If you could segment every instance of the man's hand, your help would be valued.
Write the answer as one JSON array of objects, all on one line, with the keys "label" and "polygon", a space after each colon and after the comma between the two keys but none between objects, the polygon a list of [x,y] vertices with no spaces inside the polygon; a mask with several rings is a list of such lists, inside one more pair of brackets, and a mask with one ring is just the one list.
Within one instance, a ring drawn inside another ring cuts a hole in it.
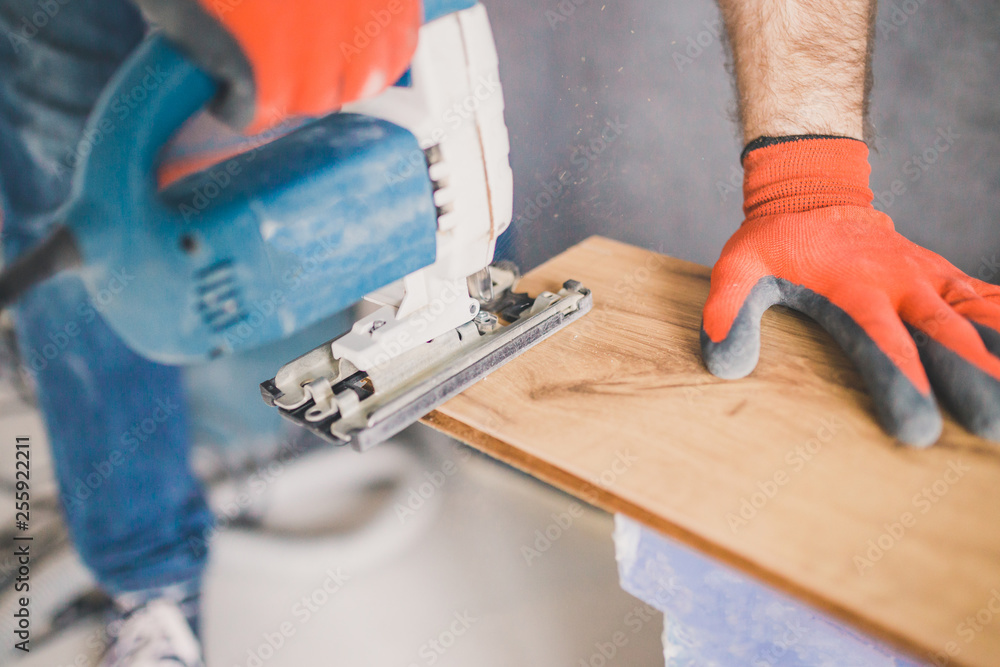
[{"label": "man's hand", "polygon": [[871,207],[866,146],[854,139],[808,139],[760,148],[749,153],[745,162],[746,221],[726,245],[713,271],[710,295],[704,310],[702,348],[708,370],[723,378],[739,378],[754,370],[760,350],[760,317],[771,305],[782,304],[808,314],[830,333],[856,365],[874,399],[879,419],[889,433],[914,446],[932,444],[941,432],[941,421],[930,387],[970,431],[1000,441],[1000,288],[968,277],[937,254],[920,247],[895,232],[890,218]]},{"label": "man's hand", "polygon": [[270,128],[295,115],[321,115],[333,111],[345,103],[376,94],[395,82],[406,70],[415,50],[422,14],[420,0],[297,0],[285,2],[274,0],[134,0],[149,17],[196,62],[225,85],[212,111],[234,128],[250,133]]},{"label": "man's hand", "polygon": [[870,75],[870,42],[874,3],[864,0],[828,4],[803,0],[721,0],[737,76],[743,132],[748,144],[744,154],[744,223],[725,246],[712,274],[711,291],[703,313],[702,350],[708,370],[723,378],[739,378],[753,371],[759,356],[761,314],[773,304],[782,304],[810,315],[830,333],[856,365],[872,395],[880,422],[890,434],[911,445],[929,445],[938,438],[943,424],[934,399],[935,394],[970,431],[1000,442],[1000,288],[968,277],[941,257],[897,235],[888,216],[872,208],[867,147],[862,141]]}]

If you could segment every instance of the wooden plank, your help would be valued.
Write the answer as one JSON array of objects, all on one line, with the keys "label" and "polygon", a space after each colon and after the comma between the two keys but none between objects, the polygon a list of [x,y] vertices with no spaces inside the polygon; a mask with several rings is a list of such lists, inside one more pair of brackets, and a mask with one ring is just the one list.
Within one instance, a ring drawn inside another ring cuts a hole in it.
[{"label": "wooden plank", "polygon": [[807,318],[778,307],[764,317],[761,362],[750,378],[724,382],[707,373],[700,359],[698,338],[701,308],[708,291],[709,269],[594,236],[529,273],[520,285],[528,291],[555,290],[568,278],[579,280],[594,291],[594,311],[441,407],[425,420],[431,425],[609,511],[622,512],[926,659],[952,651],[949,665],[997,665],[1000,654],[1000,448],[968,434],[948,420],[942,440],[932,449],[916,450],[900,446],[879,430],[858,375],[824,332]]}]

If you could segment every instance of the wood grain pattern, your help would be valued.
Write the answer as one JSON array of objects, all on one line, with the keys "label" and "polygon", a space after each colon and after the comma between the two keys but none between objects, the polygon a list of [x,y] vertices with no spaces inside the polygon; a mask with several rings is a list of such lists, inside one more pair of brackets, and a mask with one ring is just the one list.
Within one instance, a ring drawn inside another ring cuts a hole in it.
[{"label": "wood grain pattern", "polygon": [[761,362],[750,378],[726,382],[709,375],[700,359],[698,338],[701,308],[708,291],[709,269],[594,236],[529,273],[520,284],[526,291],[556,290],[567,277],[579,280],[594,291],[594,309],[590,314],[442,406],[424,420],[431,425],[609,511],[622,512],[928,660],[951,651],[947,665],[1000,665],[1000,448],[963,431],[949,419],[941,442],[926,451],[901,447],[879,430],[858,375],[824,332],[804,316],[776,307],[764,317]]}]

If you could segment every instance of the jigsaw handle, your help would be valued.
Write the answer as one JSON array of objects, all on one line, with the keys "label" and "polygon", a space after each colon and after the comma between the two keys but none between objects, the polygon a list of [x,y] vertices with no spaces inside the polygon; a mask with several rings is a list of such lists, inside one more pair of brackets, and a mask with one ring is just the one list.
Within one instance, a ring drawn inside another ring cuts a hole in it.
[{"label": "jigsaw handle", "polygon": [[[153,35],[142,43],[105,89],[88,121],[78,153],[86,156],[78,166],[74,191],[92,193],[120,192],[126,195],[122,203],[135,211],[158,205],[156,168],[160,150],[184,123],[209,102],[216,93],[216,85],[212,78],[175,49],[163,35]],[[107,224],[107,220],[95,220],[95,224]]]}]

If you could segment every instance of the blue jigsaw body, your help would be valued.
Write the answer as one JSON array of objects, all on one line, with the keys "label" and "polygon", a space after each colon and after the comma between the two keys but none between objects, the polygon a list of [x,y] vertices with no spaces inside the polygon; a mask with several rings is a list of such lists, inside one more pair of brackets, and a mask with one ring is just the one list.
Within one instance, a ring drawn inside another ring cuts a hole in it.
[{"label": "blue jigsaw body", "polygon": [[[118,271],[135,279],[104,307],[102,314],[128,344],[144,356],[166,363],[186,363],[257,346],[290,334],[348,306],[366,294],[435,261],[437,217],[427,170],[398,170],[399,160],[423,154],[412,133],[387,121],[353,114],[332,114],[204,172],[190,176],[161,191],[155,181],[158,153],[178,128],[215,96],[215,82],[159,36],[152,36],[138,49],[104,92],[88,123],[103,138],[80,163],[72,196],[60,217],[72,232],[83,260],[82,276],[91,293],[98,293]],[[121,100],[135,100],[137,91],[147,91],[141,104],[126,107]]]}]

